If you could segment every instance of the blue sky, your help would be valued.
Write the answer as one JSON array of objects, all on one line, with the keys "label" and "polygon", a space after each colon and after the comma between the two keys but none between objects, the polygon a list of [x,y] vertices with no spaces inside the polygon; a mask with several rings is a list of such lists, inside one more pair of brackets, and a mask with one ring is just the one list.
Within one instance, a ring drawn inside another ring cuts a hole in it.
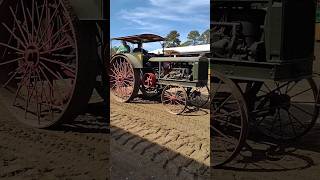
[{"label": "blue sky", "polygon": [[[210,0],[111,0],[111,37],[115,37],[145,33],[152,33],[165,36],[172,30],[177,30],[180,34],[180,39],[183,43],[187,38],[187,34],[192,30],[197,30],[201,33],[210,27]],[[158,48],[158,44],[153,43],[151,44],[144,44],[144,49],[151,50]]]}]

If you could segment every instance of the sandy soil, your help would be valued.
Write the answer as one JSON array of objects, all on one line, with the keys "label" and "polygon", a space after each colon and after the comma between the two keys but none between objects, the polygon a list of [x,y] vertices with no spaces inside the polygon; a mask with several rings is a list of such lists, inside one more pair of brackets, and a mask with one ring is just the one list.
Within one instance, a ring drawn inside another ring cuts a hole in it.
[{"label": "sandy soil", "polygon": [[208,110],[202,110],[194,112],[190,112],[179,116],[168,113],[160,102],[136,99],[135,102],[123,104],[111,100],[111,135],[110,142],[111,148],[110,152],[111,172],[111,180],[123,179],[138,180],[160,179],[158,180],[169,179],[210,179],[209,132],[209,117]]},{"label": "sandy soil", "polygon": [[89,104],[87,112],[80,116],[73,122],[69,124],[65,124],[58,129],[52,130],[42,130],[30,128],[25,126],[19,122],[4,108],[0,108],[0,179],[16,180],[23,179],[50,179],[54,180],[59,179],[97,179],[106,180],[109,175],[108,167],[109,158],[108,154],[109,142],[107,134],[108,129],[106,121],[102,116],[103,104],[100,102]]},{"label": "sandy soil", "polygon": [[[320,145],[319,141],[320,135],[320,124],[317,124],[315,128],[307,135],[298,141],[292,144],[278,145],[280,144],[270,144],[259,142],[260,143],[249,141],[249,143],[254,146],[253,156],[242,162],[233,162],[229,164],[221,169],[216,169],[212,170],[212,179],[219,180],[280,180],[284,179],[297,180],[305,179],[312,180],[318,180],[320,175]],[[271,158],[265,154],[270,151],[270,147],[280,147],[281,151]]]}]

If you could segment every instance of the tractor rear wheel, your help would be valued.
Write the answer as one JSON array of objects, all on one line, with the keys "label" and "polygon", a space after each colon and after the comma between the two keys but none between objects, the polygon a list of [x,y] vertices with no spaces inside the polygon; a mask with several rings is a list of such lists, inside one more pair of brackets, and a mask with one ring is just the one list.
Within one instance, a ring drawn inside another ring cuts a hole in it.
[{"label": "tractor rear wheel", "polygon": [[94,49],[95,45],[94,36],[90,34],[91,30],[84,24],[80,24],[80,22],[74,14],[68,0],[19,0],[15,1],[5,0],[0,2],[0,96],[0,100],[17,119],[26,124],[38,128],[45,128],[54,126],[66,121],[74,119],[87,104],[91,95],[94,85],[95,72],[96,64],[89,59],[94,59],[95,53]]},{"label": "tractor rear wheel", "polygon": [[138,94],[140,84],[139,69],[135,69],[126,56],[122,55],[115,55],[112,59],[110,63],[109,78],[110,76],[110,89],[111,95],[116,101],[121,102],[128,102],[137,96]]}]

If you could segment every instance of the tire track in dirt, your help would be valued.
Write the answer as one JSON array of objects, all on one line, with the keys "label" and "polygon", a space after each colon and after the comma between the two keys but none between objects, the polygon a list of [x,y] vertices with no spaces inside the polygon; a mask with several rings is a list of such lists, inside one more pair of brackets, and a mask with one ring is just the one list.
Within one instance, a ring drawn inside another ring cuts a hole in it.
[{"label": "tire track in dirt", "polygon": [[[147,159],[155,166],[160,167],[175,175],[176,179],[210,179],[210,168],[209,143],[210,139],[209,136],[200,138],[204,133],[197,130],[185,131],[185,127],[177,127],[175,123],[166,123],[174,117],[180,121],[193,119],[193,117],[172,116],[162,109],[162,111],[159,111],[163,105],[159,104],[153,107],[154,109],[150,108],[146,109],[147,105],[127,104],[121,105],[123,104],[112,103],[111,108],[111,127],[110,131],[112,140],[119,144],[124,148],[132,151],[142,159]],[[198,116],[194,119],[198,120],[206,118],[206,116],[198,117]],[[158,112],[154,118],[150,119],[150,115],[155,116],[154,112]],[[200,127],[206,127],[205,123],[197,126]],[[163,122],[159,122],[162,118]],[[183,126],[191,126],[186,124]],[[198,122],[192,122],[195,124]]]}]

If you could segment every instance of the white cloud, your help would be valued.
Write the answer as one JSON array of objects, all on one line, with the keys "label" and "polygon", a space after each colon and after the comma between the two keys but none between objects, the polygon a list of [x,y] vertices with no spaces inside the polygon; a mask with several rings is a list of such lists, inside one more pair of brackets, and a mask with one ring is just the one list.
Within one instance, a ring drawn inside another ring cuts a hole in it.
[{"label": "white cloud", "polygon": [[149,31],[158,32],[175,28],[167,26],[169,21],[171,25],[175,22],[182,24],[204,24],[209,26],[210,0],[183,0],[185,1],[177,0],[147,0],[149,2],[142,5],[133,9],[123,9],[119,12],[119,16],[123,19],[127,21],[127,23],[131,25],[130,28],[131,28]]},{"label": "white cloud", "polygon": [[166,9],[170,10],[174,10],[177,12],[186,14],[192,12],[198,11],[200,12],[206,9],[209,9],[210,7],[210,0],[182,0],[184,1],[178,0],[149,0],[152,5]]}]

